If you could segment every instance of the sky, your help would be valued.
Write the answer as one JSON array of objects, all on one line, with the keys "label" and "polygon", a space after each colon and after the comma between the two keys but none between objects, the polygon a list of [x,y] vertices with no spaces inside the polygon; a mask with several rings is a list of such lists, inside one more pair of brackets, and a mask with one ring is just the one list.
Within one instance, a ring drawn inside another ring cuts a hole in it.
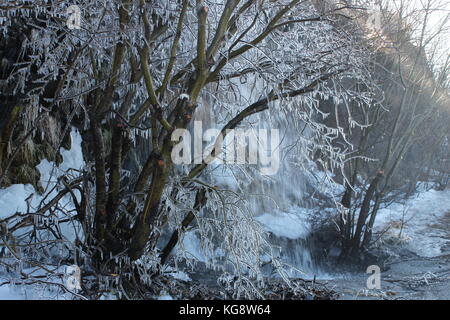
[{"label": "sky", "polygon": [[[450,0],[382,0],[387,6],[396,9],[400,8],[402,5],[406,7],[407,14],[410,18],[411,22],[415,24],[417,38],[419,38],[421,33],[425,14],[425,8],[430,7],[432,10],[428,17],[426,31],[426,39],[432,39],[427,47],[427,54],[431,57],[434,51],[435,46],[437,49],[433,59],[436,64],[444,64],[450,52]],[[438,36],[434,36],[438,30],[441,30]]]}]

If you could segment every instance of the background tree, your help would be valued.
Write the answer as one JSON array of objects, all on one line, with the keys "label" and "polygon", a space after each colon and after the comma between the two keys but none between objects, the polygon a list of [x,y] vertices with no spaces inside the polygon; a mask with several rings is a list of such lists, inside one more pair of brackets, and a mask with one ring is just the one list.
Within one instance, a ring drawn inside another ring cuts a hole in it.
[{"label": "background tree", "polygon": [[433,66],[442,61],[436,46],[448,37],[449,14],[445,13],[437,21],[429,22],[442,7],[442,2],[430,0],[419,4],[401,1],[390,3],[379,2],[381,22],[384,27],[376,30],[377,56],[373,63],[373,74],[379,84],[381,98],[368,108],[362,108],[358,118],[364,125],[353,130],[351,122],[347,129],[351,134],[354,144],[357,148],[355,158],[347,162],[347,174],[346,189],[341,200],[343,208],[340,218],[339,227],[342,240],[342,256],[358,254],[369,246],[377,213],[380,207],[388,204],[402,195],[409,196],[417,190],[419,180],[424,179],[423,174],[434,166],[430,157],[439,154],[444,142],[448,139],[448,125],[444,124],[448,119],[448,91],[438,79],[443,76]]}]

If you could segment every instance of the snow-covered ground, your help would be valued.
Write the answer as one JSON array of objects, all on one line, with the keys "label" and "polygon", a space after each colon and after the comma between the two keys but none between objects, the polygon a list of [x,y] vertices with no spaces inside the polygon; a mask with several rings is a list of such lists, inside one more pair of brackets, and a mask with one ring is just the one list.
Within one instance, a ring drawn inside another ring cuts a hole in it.
[{"label": "snow-covered ground", "polygon": [[450,190],[441,191],[431,190],[424,191],[402,203],[395,203],[388,207],[379,211],[375,225],[375,230],[379,232],[385,232],[383,238],[390,237],[397,240],[405,245],[410,250],[423,257],[434,257],[443,254],[442,248],[450,242],[450,225],[442,226],[442,220],[448,215],[450,215]]},{"label": "snow-covered ground", "polygon": [[8,285],[9,286],[3,285],[5,286],[0,286],[0,300],[24,300],[25,297],[21,294],[16,292]]},{"label": "snow-covered ground", "polygon": [[[78,131],[74,129],[71,133],[72,144],[70,150],[61,149],[61,153],[63,160],[59,167],[45,159],[40,162],[37,167],[41,175],[40,182],[41,186],[46,190],[50,190],[55,186],[58,177],[64,174],[70,169],[81,169],[84,165],[81,147],[82,138]],[[44,197],[36,192],[32,185],[15,184],[0,190],[0,220],[17,212],[27,212],[27,200],[28,198],[31,210],[40,204]],[[50,286],[40,285],[14,286],[7,284],[0,287],[0,300],[37,299],[66,299],[67,297],[59,291]],[[66,237],[68,241],[73,240],[75,233],[73,226],[61,225],[62,232]],[[66,206],[72,205],[70,199],[67,195],[60,200],[60,204],[65,205],[67,209],[72,209]],[[54,189],[46,201],[57,194],[58,190]],[[9,281],[11,279],[3,278],[0,273],[0,284],[5,281]],[[62,284],[62,278],[56,277],[53,281]],[[60,269],[59,273],[64,274],[64,270]]]},{"label": "snow-covered ground", "polygon": [[274,213],[265,213],[256,217],[256,220],[262,224],[266,230],[279,237],[284,237],[290,239],[306,239],[310,231],[310,223],[308,219],[311,215],[306,208],[292,207],[285,211],[278,210]]},{"label": "snow-covered ground", "polygon": [[450,299],[450,189],[442,191],[425,190],[401,203],[395,203],[379,212],[375,226],[376,232],[375,237],[382,235],[379,245],[384,248],[389,247],[392,255],[387,261],[383,262],[384,269],[381,274],[381,289],[367,289],[367,282],[369,274],[364,271],[338,275],[328,281],[323,282],[329,286],[334,287],[336,291],[340,293],[340,299],[364,299],[400,299],[423,300]]},{"label": "snow-covered ground", "polygon": [[[450,220],[450,190],[439,191],[433,190],[423,190],[419,194],[401,203],[395,203],[390,206],[379,211],[375,227],[375,231],[383,234],[383,239],[392,239],[405,246],[410,250],[423,257],[436,257],[444,254],[444,247],[450,243],[450,226],[444,222]],[[260,214],[255,218],[264,228],[275,236],[292,240],[301,239],[306,239],[310,231],[310,224],[308,220],[312,215],[313,210],[292,206],[273,212]],[[80,168],[84,165],[81,148],[81,137],[75,129],[71,134],[72,140],[72,150],[60,150],[64,161],[58,168],[51,162],[43,160],[37,167],[41,174],[40,182],[43,188],[51,189],[56,182],[56,178],[71,168]],[[13,185],[4,189],[0,189],[0,219],[16,212],[26,212],[27,206],[26,199],[32,195],[30,205],[35,208],[43,199],[41,195],[37,194],[31,185]],[[7,285],[0,287],[0,300],[7,299],[36,299],[43,296],[30,291],[26,292],[20,288]],[[199,241],[193,232],[188,232],[185,236],[183,242],[185,249],[201,261],[207,260],[200,247]],[[182,273],[175,275],[185,280],[190,280],[188,275]],[[160,299],[168,299],[172,298],[168,294]],[[61,201],[69,202],[64,197]]]},{"label": "snow-covered ground", "polygon": [[[40,173],[40,183],[43,188],[49,190],[54,186],[58,177],[71,168],[75,169],[79,169],[84,166],[84,163],[81,146],[82,138],[78,131],[74,130],[71,132],[72,146],[70,150],[62,148],[60,152],[62,156],[63,160],[59,167],[45,159],[40,162],[37,167]],[[32,185],[15,184],[8,187],[9,188],[0,189],[0,219],[4,218],[16,212],[26,212],[27,208],[27,204],[26,199],[31,196],[31,207],[37,207],[44,197],[36,192]]]}]

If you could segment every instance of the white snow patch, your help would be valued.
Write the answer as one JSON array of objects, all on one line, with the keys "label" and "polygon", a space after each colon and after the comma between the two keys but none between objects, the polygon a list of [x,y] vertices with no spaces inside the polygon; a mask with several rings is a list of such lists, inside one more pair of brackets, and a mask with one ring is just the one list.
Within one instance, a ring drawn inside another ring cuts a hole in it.
[{"label": "white snow patch", "polygon": [[[450,211],[450,190],[439,191],[433,190],[429,190],[419,194],[414,198],[408,199],[404,204],[396,203],[386,208],[379,211],[375,225],[375,231],[382,231],[389,227],[389,229],[386,234],[394,237],[398,237],[401,231],[401,240],[405,241],[408,248],[417,254],[424,257],[434,257],[442,254],[442,248],[448,241],[448,231],[431,226],[437,224],[441,218]],[[402,221],[404,222],[402,230]]]},{"label": "white snow patch", "polygon": [[184,281],[192,281],[192,280],[187,273],[183,272],[184,271],[177,270],[169,266],[168,266],[164,269],[164,273],[171,276],[176,279]]},{"label": "white snow patch", "polygon": [[[58,177],[64,174],[67,169],[80,169],[85,165],[83,158],[81,146],[82,138],[78,131],[74,129],[71,132],[72,146],[70,150],[61,149],[61,153],[63,160],[59,167],[45,159],[40,162],[37,167],[41,175],[40,182],[43,187],[49,190],[55,185]],[[29,198],[30,211],[37,207],[43,199],[43,196],[37,193],[32,185],[15,184],[0,190],[0,220],[18,212],[27,213],[27,204],[26,199]],[[66,294],[59,294],[43,286],[36,285],[25,288],[19,285],[13,286],[7,284],[0,287],[0,300],[12,299],[13,300],[46,299],[50,296],[54,299],[66,299]],[[68,241],[72,241],[75,237],[74,225],[63,224],[61,226],[62,232]],[[67,210],[73,209],[72,202],[69,196],[65,196],[59,202],[65,206]],[[58,193],[56,189],[47,197],[47,201],[52,198]],[[1,283],[4,278],[0,278]]]},{"label": "white snow patch", "polygon": [[277,211],[272,214],[268,213],[263,214],[255,218],[259,222],[261,223],[266,230],[279,237],[285,237],[291,239],[305,239],[310,232],[310,224],[308,221],[309,212],[307,209],[298,207],[293,207],[286,211]]},{"label": "white snow patch", "polygon": [[187,232],[183,235],[183,239],[180,247],[178,247],[177,251],[182,250],[186,252],[188,257],[194,258],[199,261],[203,262],[207,262],[209,260],[208,259],[202,249],[200,240],[197,236],[195,231],[189,231],[191,232]]},{"label": "white snow patch", "polygon": [[[60,287],[50,285],[46,285],[37,283],[33,284],[22,284],[21,280],[15,279],[10,276],[0,276],[0,283],[7,281],[11,281],[1,286],[0,287],[0,300],[70,300],[74,297],[72,294],[62,290]],[[65,274],[65,266],[61,266],[55,269],[51,266],[44,266],[53,270],[54,274],[42,280],[47,281],[50,283],[65,285],[65,278],[60,276]],[[45,272],[34,268],[27,268],[22,270],[26,274],[31,274],[34,276],[44,276]]]},{"label": "white snow patch", "polygon": [[41,175],[40,182],[43,187],[46,188],[48,183],[51,188],[59,176],[62,176],[67,170],[72,169],[79,169],[83,167],[84,163],[81,145],[82,141],[82,138],[78,131],[77,132],[74,128],[71,133],[71,137],[72,143],[70,151],[62,148],[60,152],[63,159],[63,161],[58,168],[53,162],[49,162],[48,160],[44,159],[37,165],[37,169],[38,169]]},{"label": "white snow patch", "polygon": [[[71,168],[78,169],[84,166],[84,164],[81,147],[81,143],[82,139],[80,134],[76,130],[72,130],[71,134],[72,142],[72,148],[69,150],[62,149],[61,153],[63,161],[59,167],[57,167],[51,162],[45,159],[40,162],[37,166],[41,176],[40,181],[42,187],[49,189],[54,186],[58,177],[62,175],[67,170]],[[31,207],[37,207],[43,198],[42,196],[36,193],[32,185],[15,184],[8,187],[9,188],[0,189],[0,220],[17,212],[27,212],[27,204],[25,200],[32,194],[32,197],[30,203]],[[48,199],[57,194],[58,190],[54,190]],[[68,200],[68,197],[64,197],[61,201]]]},{"label": "white snow patch", "polygon": [[28,184],[27,185],[19,184],[15,184],[4,189],[0,189],[0,219],[5,218],[17,212],[26,212],[27,206],[25,200],[29,195],[34,193],[35,191],[32,185]]},{"label": "white snow patch", "polygon": [[15,290],[8,285],[3,285],[5,286],[0,286],[0,300],[23,300],[24,298],[24,297],[16,292],[16,290]]}]

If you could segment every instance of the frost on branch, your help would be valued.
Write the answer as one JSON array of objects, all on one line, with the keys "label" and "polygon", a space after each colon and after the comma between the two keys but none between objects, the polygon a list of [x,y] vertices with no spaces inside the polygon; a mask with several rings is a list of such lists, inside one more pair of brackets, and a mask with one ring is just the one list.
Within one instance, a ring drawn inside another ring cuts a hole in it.
[{"label": "frost on branch", "polygon": [[[269,264],[289,283],[286,268],[268,239],[266,230],[255,220],[255,216],[283,205],[301,190],[290,190],[288,196],[280,197],[275,191],[286,178],[303,171],[305,176],[312,172],[311,161],[317,161],[327,173],[324,179],[331,183],[333,173],[342,171],[344,162],[352,152],[352,146],[340,126],[327,126],[323,121],[333,112],[321,108],[320,101],[330,101],[352,128],[363,125],[352,118],[352,108],[372,103],[372,85],[367,63],[370,57],[358,36],[356,22],[341,19],[331,11],[323,12],[310,1],[258,1],[248,6],[241,4],[225,8],[225,1],[203,1],[198,13],[193,1],[43,1],[15,1],[1,13],[0,32],[6,36],[21,34],[19,61],[2,84],[28,108],[21,117],[31,133],[40,119],[62,109],[67,127],[74,124],[82,130],[86,169],[76,171],[72,179],[59,180],[54,187],[65,195],[72,206],[62,206],[57,196],[48,208],[46,200],[34,209],[48,216],[52,208],[68,214],[66,223],[73,223],[80,234],[66,248],[70,262],[78,262],[90,275],[85,284],[91,286],[100,279],[106,279],[105,295],[114,291],[119,298],[142,298],[141,293],[153,285],[154,275],[162,272],[165,263],[176,267],[183,262],[193,267],[199,262],[223,275],[220,279],[235,290],[237,297],[260,297],[265,275],[262,269]],[[230,168],[226,179],[218,178],[217,171],[225,166],[198,164],[174,165],[170,158],[172,129],[184,128],[192,131],[192,120],[203,119],[206,125],[217,128],[281,128],[284,138],[279,147],[283,158],[282,173],[274,177],[261,176],[256,165],[237,165]],[[82,28],[69,28],[65,22],[69,5],[78,5],[82,14]],[[195,256],[185,245],[192,236],[199,240],[202,256]],[[204,193],[205,201],[197,201],[198,195]],[[170,244],[170,239],[175,239],[174,251]],[[130,286],[137,289],[130,297]],[[47,233],[51,242],[56,237]],[[336,140],[345,141],[337,147]],[[15,217],[6,222],[18,222]]]}]

